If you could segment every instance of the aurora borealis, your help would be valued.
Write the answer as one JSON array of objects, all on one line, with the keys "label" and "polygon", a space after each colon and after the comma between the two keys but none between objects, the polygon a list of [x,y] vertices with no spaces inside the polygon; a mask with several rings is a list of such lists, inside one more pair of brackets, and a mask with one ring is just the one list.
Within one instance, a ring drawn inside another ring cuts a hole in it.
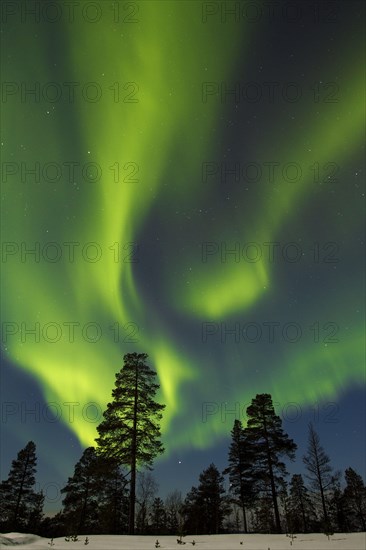
[{"label": "aurora borealis", "polygon": [[[27,14],[22,2],[2,3],[2,252],[3,434],[8,439],[9,458],[32,437],[37,443],[41,460],[52,461],[57,480],[70,474],[65,467],[78,460],[79,446],[92,445],[96,434],[95,416],[106,407],[124,352],[146,352],[158,373],[162,400],[166,405],[163,424],[165,462],[204,451],[221,454],[234,419],[224,413],[249,403],[254,394],[267,391],[282,405],[294,403],[303,418],[320,403],[353,406],[358,429],[349,443],[358,446],[364,377],[363,204],[364,70],[362,26],[363,2],[323,2],[315,13],[303,2],[275,2],[268,12],[264,2],[239,3],[238,14],[225,16],[225,2],[172,1],[112,2],[76,2],[71,16],[69,2],[52,2],[48,12],[33,1],[37,15]],[[21,405],[25,400],[29,409],[53,403],[56,421],[37,413],[24,422]],[[307,424],[292,422],[293,436]]]}]

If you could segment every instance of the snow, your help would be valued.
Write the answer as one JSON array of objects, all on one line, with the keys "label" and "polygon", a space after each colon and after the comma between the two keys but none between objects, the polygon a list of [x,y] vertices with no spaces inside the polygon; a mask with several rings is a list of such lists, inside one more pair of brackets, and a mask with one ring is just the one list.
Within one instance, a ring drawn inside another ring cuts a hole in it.
[{"label": "snow", "polygon": [[[33,542],[42,540],[40,536],[30,534],[16,533],[8,533],[4,535],[0,534],[0,548],[4,546],[11,546],[22,545],[22,550],[27,547],[23,545],[29,545],[29,548]],[[36,547],[32,546],[33,550]]]},{"label": "snow", "polygon": [[[159,540],[160,548],[166,550],[185,548],[185,550],[192,548],[200,550],[301,550],[366,550],[366,533],[333,534],[329,539],[323,534],[298,534],[291,544],[291,539],[285,535],[238,534],[226,535],[204,535],[194,536],[188,535],[182,539],[187,543],[183,546],[177,544],[177,537],[171,536],[142,536],[112,535],[88,535],[89,545],[84,545],[86,535],[80,535],[78,542],[66,542],[64,537],[54,539],[54,546],[50,546],[50,539],[38,537],[30,534],[8,533],[0,536],[0,548],[17,546],[20,550],[80,550],[84,549],[93,550],[155,550],[155,540]],[[196,542],[194,546],[190,543],[194,540]]]}]

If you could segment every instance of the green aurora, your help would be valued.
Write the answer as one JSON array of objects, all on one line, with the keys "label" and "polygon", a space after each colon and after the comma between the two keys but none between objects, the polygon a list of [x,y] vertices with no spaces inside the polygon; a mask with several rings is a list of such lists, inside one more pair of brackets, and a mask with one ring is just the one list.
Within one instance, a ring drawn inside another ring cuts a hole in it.
[{"label": "green aurora", "polygon": [[[363,382],[363,324],[354,313],[359,285],[354,272],[349,283],[332,295],[316,292],[312,300],[304,300],[300,321],[307,327],[324,313],[324,321],[341,319],[342,336],[338,344],[315,344],[309,340],[276,348],[276,357],[253,346],[189,344],[192,329],[198,341],[202,322],[228,323],[267,318],[283,322],[294,319],[284,311],[278,314],[278,305],[287,299],[286,281],[281,278],[281,268],[263,256],[257,263],[201,261],[199,242],[276,242],[292,235],[299,212],[308,210],[315,193],[309,169],[296,185],[276,177],[275,183],[253,197],[253,212],[218,207],[215,223],[204,225],[198,217],[191,220],[188,234],[175,222],[175,203],[181,210],[194,211],[196,205],[219,201],[217,187],[199,182],[202,161],[218,158],[220,119],[226,108],[217,100],[201,101],[201,82],[235,81],[235,68],[246,59],[259,30],[247,24],[222,26],[219,21],[203,25],[188,2],[142,2],[138,24],[113,26],[107,18],[93,25],[77,20],[59,31],[63,51],[55,65],[51,59],[53,27],[41,29],[36,24],[20,25],[8,35],[16,54],[4,62],[3,81],[99,83],[104,93],[98,102],[88,102],[77,92],[73,104],[64,98],[59,103],[20,102],[18,97],[9,97],[3,113],[3,161],[22,161],[28,166],[53,162],[99,163],[103,174],[98,182],[84,181],[78,169],[74,178],[35,182],[31,176],[21,183],[18,175],[3,178],[4,242],[35,244],[59,243],[64,254],[60,261],[35,261],[30,254],[23,262],[19,254],[9,254],[4,265],[2,319],[17,326],[77,323],[73,343],[66,328],[57,342],[8,334],[4,345],[10,361],[36,378],[43,390],[45,402],[95,404],[104,411],[123,353],[134,350],[148,353],[161,383],[161,401],[167,405],[162,428],[167,452],[191,447],[206,448],[228,433],[228,426],[213,415],[202,423],[201,407],[204,402],[248,403],[255,392],[268,391],[280,403],[293,402],[306,406],[326,398],[335,399],[344,389]],[[290,131],[277,134],[275,125],[271,137],[255,143],[257,162],[275,159],[281,164],[295,160],[303,167],[336,161],[341,167],[352,161],[354,153],[362,143],[363,120],[362,67],[343,56],[342,60],[342,100],[335,105],[323,105],[319,113],[309,99],[294,107],[302,122]],[[129,243],[141,243],[152,216],[159,214],[164,234],[171,233],[165,251],[167,261],[159,263],[159,289],[163,294],[156,300],[142,284],[150,279],[143,246],[139,246],[139,264],[125,261]],[[77,406],[73,423],[62,418],[84,446],[92,444],[96,435],[95,423],[86,422]],[[137,344],[117,342],[112,326],[125,327],[128,322],[138,326]],[[103,254],[98,262],[87,261],[79,254],[84,243],[96,242]],[[102,328],[102,336],[94,343],[80,335],[80,328],[94,321]],[[351,239],[335,222],[324,242]],[[357,229],[357,216],[349,207],[341,223]],[[78,242],[75,261],[67,261],[64,243]],[[116,81],[122,98],[135,91],[138,102],[115,102]],[[123,181],[123,176],[137,165],[136,181]],[[254,369],[253,364],[272,360],[271,370]],[[171,318],[191,328],[175,330]],[[245,142],[236,145],[246,159]],[[114,168],[118,162],[121,169],[117,182]],[[189,282],[178,275],[189,270]],[[121,243],[118,259],[114,243]],[[242,200],[244,189],[234,191]],[[180,246],[187,239],[193,246]]]}]

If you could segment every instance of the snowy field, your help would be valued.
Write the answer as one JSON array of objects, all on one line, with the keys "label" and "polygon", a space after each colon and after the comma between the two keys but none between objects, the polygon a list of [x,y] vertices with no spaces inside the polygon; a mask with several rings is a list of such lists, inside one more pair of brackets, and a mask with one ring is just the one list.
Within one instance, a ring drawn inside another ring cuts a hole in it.
[{"label": "snowy field", "polygon": [[[194,548],[200,550],[322,550],[366,550],[366,533],[335,534],[328,539],[324,534],[316,534],[298,535],[291,544],[290,538],[283,535],[260,535],[256,534],[242,535],[212,535],[188,536],[184,537],[185,546],[177,544],[177,538],[173,536],[146,536],[90,535],[88,545],[84,544],[85,536],[80,536],[78,542],[67,542],[63,537],[54,539],[54,546],[49,545],[51,540],[28,534],[8,533],[0,536],[0,547],[5,549],[16,548],[20,550],[80,550],[84,549],[93,550],[154,550],[157,538],[161,549],[169,550],[181,548]],[[194,539],[195,544],[191,545]]]}]

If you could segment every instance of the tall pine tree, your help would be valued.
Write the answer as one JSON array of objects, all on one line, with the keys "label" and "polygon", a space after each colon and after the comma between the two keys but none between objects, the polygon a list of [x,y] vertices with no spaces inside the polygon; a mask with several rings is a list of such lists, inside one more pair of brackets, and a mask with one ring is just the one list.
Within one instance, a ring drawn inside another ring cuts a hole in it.
[{"label": "tall pine tree", "polygon": [[281,523],[278,502],[277,500],[279,491],[283,485],[284,479],[287,474],[286,466],[281,459],[282,456],[286,456],[293,461],[297,446],[291,438],[283,431],[281,418],[276,415],[270,394],[257,394],[250,405],[247,409],[247,425],[244,431],[246,442],[254,459],[252,467],[252,477],[255,484],[258,488],[266,493],[270,491],[275,520],[276,532],[281,533]]},{"label": "tall pine tree", "polygon": [[347,511],[347,515],[349,519],[350,525],[353,530],[357,530],[366,531],[366,488],[362,478],[355,470],[350,467],[345,470],[346,486],[344,490],[344,497]]},{"label": "tall pine tree", "polygon": [[61,517],[64,527],[68,529],[68,532],[81,534],[106,532],[116,534],[127,532],[126,526],[127,522],[126,505],[127,498],[126,491],[126,480],[119,466],[114,460],[97,455],[93,446],[85,449],[81,458],[75,465],[73,477],[69,478],[67,484],[60,492],[65,495],[63,502],[64,507]]},{"label": "tall pine tree", "polygon": [[185,521],[185,530],[193,534],[217,534],[222,531],[224,518],[230,511],[230,507],[227,499],[225,495],[224,482],[224,478],[213,463],[208,468],[201,473],[199,477],[199,488],[193,487],[187,495],[184,505]]},{"label": "tall pine tree", "polygon": [[99,513],[101,532],[106,532],[114,534],[127,534],[128,530],[129,502],[128,493],[128,483],[126,479],[126,474],[115,461],[107,461],[108,468],[103,467],[104,459],[102,462],[102,472],[98,479],[99,501]]},{"label": "tall pine tree", "polygon": [[245,433],[241,421],[236,418],[233,428],[231,432],[232,440],[230,445],[228,458],[229,466],[222,472],[229,475],[230,486],[230,490],[235,496],[234,502],[241,507],[243,517],[244,533],[248,532],[247,512],[246,508],[254,502],[253,486],[251,477],[252,461],[253,458],[250,454],[250,449],[246,442]]},{"label": "tall pine tree", "polygon": [[116,374],[115,387],[112,392],[113,401],[107,405],[107,410],[103,413],[104,419],[98,427],[99,436],[96,440],[99,452],[116,460],[119,464],[129,467],[130,473],[130,499],[129,522],[129,533],[134,535],[135,523],[136,477],[138,465],[151,468],[154,458],[164,451],[160,438],[161,434],[159,425],[165,405],[160,404],[155,401],[155,396],[159,386],[155,381],[156,373],[146,364],[147,354],[132,353],[124,355],[124,364],[121,370]]},{"label": "tall pine tree", "polygon": [[96,489],[96,476],[98,459],[93,446],[85,449],[81,458],[75,465],[73,477],[69,478],[67,484],[60,492],[66,496],[63,500],[64,509],[63,514],[64,521],[71,533],[75,533],[82,534],[94,531],[94,527],[97,523],[98,517],[98,493]]},{"label": "tall pine tree", "polygon": [[1,522],[2,528],[8,530],[15,530],[21,531],[27,528],[32,514],[36,509],[38,518],[42,515],[42,508],[44,499],[43,495],[35,491],[36,455],[36,446],[32,440],[18,454],[17,459],[12,461],[12,465],[9,474],[8,479],[2,482],[0,486],[1,513],[2,517]]}]

